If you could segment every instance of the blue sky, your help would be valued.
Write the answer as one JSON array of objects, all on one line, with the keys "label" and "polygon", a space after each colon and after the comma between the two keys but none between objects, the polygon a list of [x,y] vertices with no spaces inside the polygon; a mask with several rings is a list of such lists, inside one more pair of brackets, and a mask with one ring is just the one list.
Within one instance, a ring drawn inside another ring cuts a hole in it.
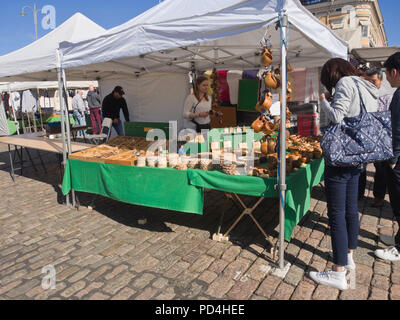
[{"label": "blue sky", "polygon": [[[28,0],[8,0],[2,2],[2,13],[0,21],[0,35],[3,40],[0,47],[0,55],[6,54],[29,44],[35,39],[34,27],[32,11],[25,9],[26,16],[21,18],[20,14],[22,7],[26,5],[33,6],[35,2],[38,8],[48,5],[54,6],[56,10],[56,24],[59,25],[75,13],[79,11],[106,29],[116,26],[129,20],[139,14],[158,4],[158,0],[111,0],[106,1],[102,0],[38,0],[34,1]],[[400,34],[398,31],[398,24],[400,4],[400,0],[379,0],[385,21],[385,26],[389,41],[389,45],[400,45]],[[38,19],[38,36],[41,37],[50,31],[41,28],[41,21],[45,15],[39,14]]]}]

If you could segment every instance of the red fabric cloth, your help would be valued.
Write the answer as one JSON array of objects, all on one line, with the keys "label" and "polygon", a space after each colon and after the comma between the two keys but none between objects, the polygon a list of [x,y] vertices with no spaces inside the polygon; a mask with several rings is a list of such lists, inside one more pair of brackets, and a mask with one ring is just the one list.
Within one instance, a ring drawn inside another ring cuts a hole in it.
[{"label": "red fabric cloth", "polygon": [[229,86],[227,80],[227,75],[228,71],[226,70],[222,71],[217,71],[218,73],[218,80],[220,84],[219,92],[220,94],[219,101],[230,101]]}]

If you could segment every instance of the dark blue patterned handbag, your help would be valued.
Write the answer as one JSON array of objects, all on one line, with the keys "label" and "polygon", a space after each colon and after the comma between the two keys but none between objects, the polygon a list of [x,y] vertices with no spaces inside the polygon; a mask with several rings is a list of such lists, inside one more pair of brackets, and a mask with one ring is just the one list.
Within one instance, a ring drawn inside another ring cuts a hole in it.
[{"label": "dark blue patterned handbag", "polygon": [[321,128],[324,134],[321,141],[321,147],[323,151],[323,156],[327,165],[341,167],[358,166],[361,164],[372,163],[378,161],[387,160],[394,157],[393,152],[392,143],[391,115],[390,110],[379,112],[367,112],[363,101],[358,83],[354,80],[360,96],[360,114],[355,117],[349,117],[345,118],[338,124],[331,124],[324,128]]}]

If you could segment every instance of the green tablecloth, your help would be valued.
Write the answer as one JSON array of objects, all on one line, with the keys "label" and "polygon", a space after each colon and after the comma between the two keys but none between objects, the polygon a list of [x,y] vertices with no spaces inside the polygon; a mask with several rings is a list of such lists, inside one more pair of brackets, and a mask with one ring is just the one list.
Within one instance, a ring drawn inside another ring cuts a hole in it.
[{"label": "green tablecloth", "polygon": [[7,120],[9,131],[9,135],[13,135],[17,132],[17,128],[15,122],[10,120]]},{"label": "green tablecloth", "polygon": [[[253,196],[272,197],[278,197],[278,192],[274,189],[277,182],[276,178],[263,179],[258,177],[240,176],[230,176],[218,171],[205,171],[197,169],[184,171],[167,168],[163,169],[155,168],[115,165],[75,160],[68,160],[64,176],[62,191],[65,196],[72,189],[102,195],[123,202],[151,207],[191,213],[202,214],[204,197],[203,188],[213,189],[233,193]],[[285,203],[285,239],[289,242],[294,228],[308,211],[310,206],[311,188],[317,184],[323,179],[324,163],[323,159],[318,159],[296,172],[292,172],[287,178],[287,188]]]},{"label": "green tablecloth", "polygon": [[157,168],[141,167],[108,164],[75,160],[69,159],[67,164],[64,176],[62,190],[64,195],[70,192],[71,188],[77,191],[87,192],[102,195],[120,201],[132,204],[198,214],[203,214],[203,202],[204,196],[203,189],[189,184],[187,172],[169,168],[161,169]]},{"label": "green tablecloth", "polygon": [[[324,167],[324,163],[323,159],[316,159],[304,168],[301,168],[297,171],[290,174],[287,178],[287,188],[285,202],[285,239],[289,242],[294,228],[308,211],[310,206],[311,192],[311,188],[323,180]],[[278,191],[274,189],[277,182],[277,178],[270,178],[266,179],[258,177],[242,176],[230,176],[218,171],[206,171],[195,169],[188,169],[189,183],[195,186],[223,191],[238,194],[263,197],[279,197]]]},{"label": "green tablecloth", "polygon": [[[53,123],[60,122],[61,124],[61,116],[59,115],[60,116],[55,116],[49,117],[46,119],[44,119],[44,122],[47,123]],[[70,114],[69,119],[71,125],[75,125],[75,121],[72,115],[71,116]]]}]

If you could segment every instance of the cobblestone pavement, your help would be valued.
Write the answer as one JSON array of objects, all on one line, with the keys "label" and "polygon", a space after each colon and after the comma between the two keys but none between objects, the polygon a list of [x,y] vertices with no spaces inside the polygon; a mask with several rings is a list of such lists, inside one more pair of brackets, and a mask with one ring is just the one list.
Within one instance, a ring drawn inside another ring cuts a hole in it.
[{"label": "cobblestone pavement", "polygon": [[[318,300],[375,299],[400,299],[400,264],[384,262],[374,257],[373,252],[377,247],[385,247],[378,239],[379,234],[393,235],[397,226],[393,222],[390,206],[387,201],[382,209],[371,208],[373,165],[369,169],[366,199],[359,203],[361,225],[358,250],[354,253],[357,266],[356,289],[341,292],[335,289],[317,285],[307,277],[307,272],[314,270],[322,271],[331,266],[332,262],[329,257],[330,240],[323,186],[316,186],[313,190],[310,211],[295,229],[291,242],[286,244],[285,260],[290,263],[287,273],[277,270],[265,240],[249,217],[245,217],[231,233],[230,242],[217,242],[212,240],[212,235],[216,231],[225,202],[223,193],[212,191],[205,194],[205,210],[203,216],[134,206],[99,197],[94,210],[87,209],[93,196],[78,192],[82,208],[78,211],[64,206],[60,188],[60,177],[55,154],[42,153],[49,174],[45,174],[38,160],[36,151],[32,151],[38,171],[34,171],[32,167],[24,169],[23,176],[17,176],[15,184],[10,179],[7,146],[0,144],[0,299],[164,299],[256,299],[314,299]],[[278,204],[276,199],[266,199],[254,214],[266,231],[277,241],[278,233]],[[43,290],[42,280],[48,275],[42,268],[51,265],[56,271],[56,289]],[[223,232],[240,213],[233,203],[229,205],[224,224]],[[137,222],[145,216],[147,223],[142,225]],[[254,198],[247,198],[247,203],[254,202]]]}]

